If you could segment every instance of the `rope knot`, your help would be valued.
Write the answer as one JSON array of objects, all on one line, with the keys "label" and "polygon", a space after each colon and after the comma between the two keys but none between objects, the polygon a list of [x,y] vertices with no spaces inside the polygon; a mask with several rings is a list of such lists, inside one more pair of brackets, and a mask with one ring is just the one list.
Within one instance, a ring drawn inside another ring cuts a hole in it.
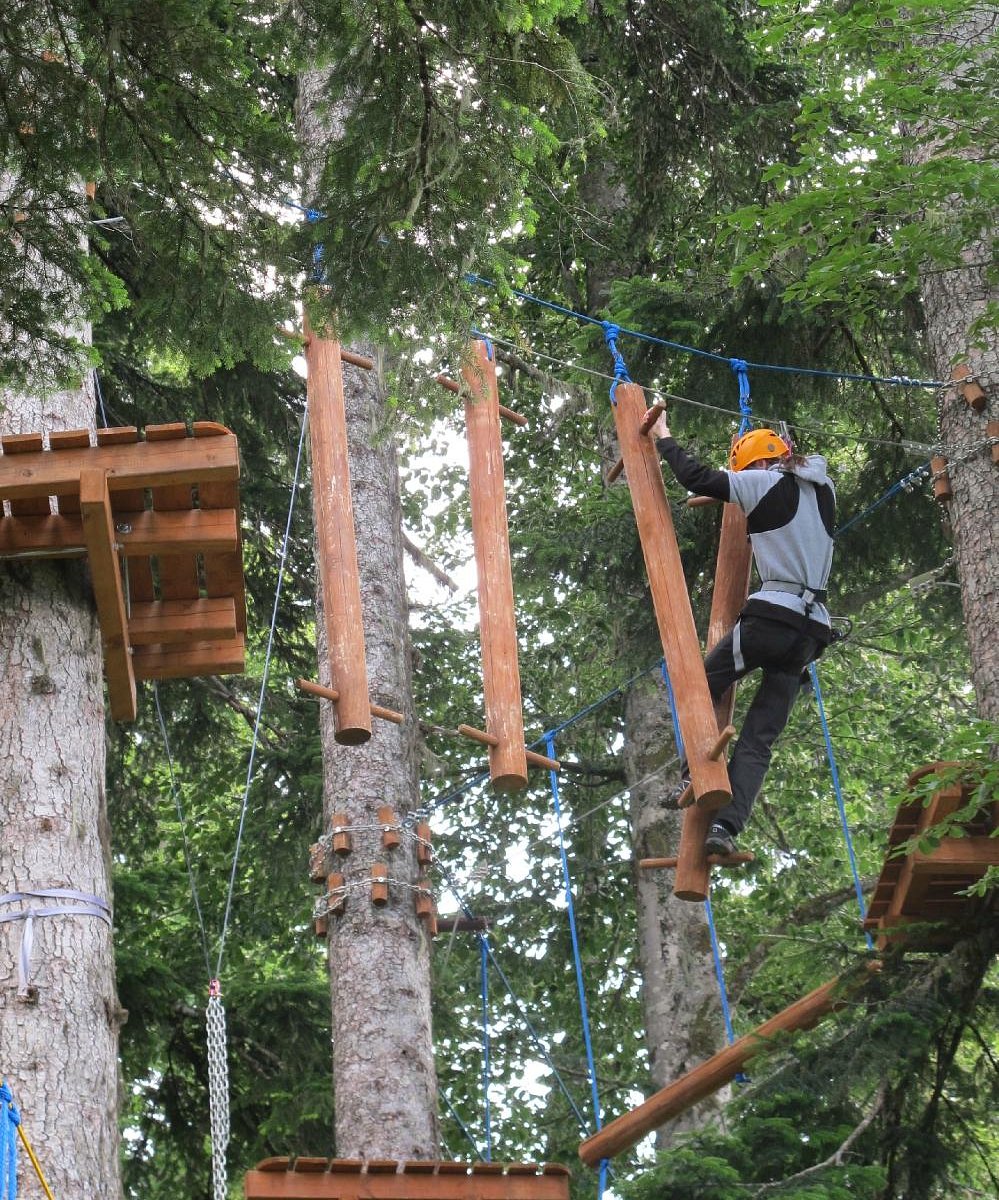
[{"label": "rope knot", "polygon": [[610,398],[612,403],[616,404],[616,388],[620,382],[632,382],[623,357],[617,347],[617,340],[621,332],[620,326],[610,321],[600,322],[604,332],[605,342],[614,360],[614,381],[610,389]]},{"label": "rope knot", "polygon": [[740,436],[747,431],[752,414],[750,399],[750,386],[748,374],[748,364],[746,360],[734,357],[729,359],[729,365],[737,377],[739,389],[739,402],[741,418],[739,430]]}]

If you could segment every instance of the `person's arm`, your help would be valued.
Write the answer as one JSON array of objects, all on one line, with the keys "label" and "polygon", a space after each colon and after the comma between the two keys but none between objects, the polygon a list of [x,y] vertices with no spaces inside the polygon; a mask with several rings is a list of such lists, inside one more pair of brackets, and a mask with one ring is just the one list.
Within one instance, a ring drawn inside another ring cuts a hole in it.
[{"label": "person's arm", "polygon": [[665,460],[681,485],[697,495],[710,496],[722,501],[728,501],[731,495],[730,480],[727,472],[706,466],[684,450],[672,436],[665,418],[662,413],[649,432],[661,457]]}]

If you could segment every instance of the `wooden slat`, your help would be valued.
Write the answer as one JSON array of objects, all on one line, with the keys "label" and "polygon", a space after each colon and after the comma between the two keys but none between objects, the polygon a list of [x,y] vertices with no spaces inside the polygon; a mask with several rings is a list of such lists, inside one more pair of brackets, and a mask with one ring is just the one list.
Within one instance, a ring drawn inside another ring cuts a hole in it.
[{"label": "wooden slat", "polygon": [[943,876],[961,875],[966,873],[972,877],[983,874],[989,866],[999,865],[999,839],[986,836],[974,836],[965,838],[946,838],[930,853],[915,852],[912,857],[915,874],[928,874],[935,878]]},{"label": "wooden slat", "polygon": [[230,595],[234,597],[236,604],[237,625],[240,631],[246,633],[246,608],[241,539],[241,534],[237,517],[239,509],[239,489],[235,482],[215,483],[207,482],[199,485],[198,492],[200,511],[209,512],[230,510],[236,534],[236,543],[230,549],[204,548],[203,558],[206,592],[209,597]]},{"label": "wooden slat", "polygon": [[136,716],[136,687],[128,641],[123,590],[117,561],[106,475],[101,469],[87,467],[80,476],[79,489],[84,534],[88,550],[91,575],[101,628],[111,716],[116,720],[134,720]]},{"label": "wooden slat", "polygon": [[328,1162],[326,1171],[312,1172],[274,1169],[270,1162],[247,1173],[244,1180],[244,1196],[249,1200],[375,1200],[568,1200],[569,1173],[563,1168],[540,1174],[506,1170],[502,1164],[485,1165],[483,1169],[470,1169],[469,1164],[442,1162],[435,1164],[437,1171],[410,1171],[406,1163],[402,1172],[342,1171],[335,1160]]},{"label": "wooden slat", "polygon": [[130,488],[195,484],[201,481],[222,481],[238,479],[238,451],[234,435],[131,444],[124,438],[120,443],[107,436],[124,431],[104,430],[98,432],[99,447],[61,449],[57,452],[42,450],[0,457],[0,498],[17,499],[78,492],[81,472],[87,467],[107,471],[109,491],[113,494]]},{"label": "wooden slat", "polygon": [[235,638],[237,633],[234,600],[230,597],[206,599],[142,602],[133,602],[128,620],[128,636],[132,646],[185,644],[195,641],[211,641]]},{"label": "wooden slat", "polygon": [[182,649],[136,646],[132,657],[133,667],[136,679],[184,678],[204,675],[241,673],[245,668],[245,649],[242,634],[233,639],[217,642],[198,642]]},{"label": "wooden slat", "polygon": [[487,732],[499,740],[488,749],[492,787],[500,793],[521,790],[528,784],[514,599],[495,366],[484,340],[474,342],[474,361],[461,369],[470,393],[464,405],[469,457],[469,496],[477,574],[482,668]]},{"label": "wooden slat", "polygon": [[[0,446],[4,456],[13,456],[42,451],[43,447],[43,436],[37,432],[29,434],[10,435],[0,438]],[[10,500],[11,516],[24,516],[50,513],[51,508],[48,496],[39,496],[28,498]]]},{"label": "wooden slat", "polygon": [[[64,449],[75,449],[89,447],[91,443],[90,430],[51,431],[48,436],[50,451],[58,451]],[[56,509],[60,514],[75,515],[80,512],[79,496],[78,491],[56,495]]]},{"label": "wooden slat", "polygon": [[[184,513],[162,513],[146,512],[124,515],[113,513],[116,540],[125,556],[133,558],[156,554],[185,553],[232,552],[238,544],[235,512],[225,510],[213,511],[194,510]],[[0,523],[0,556],[72,557],[86,554],[82,521],[79,515],[48,514],[44,516],[12,517]]]}]

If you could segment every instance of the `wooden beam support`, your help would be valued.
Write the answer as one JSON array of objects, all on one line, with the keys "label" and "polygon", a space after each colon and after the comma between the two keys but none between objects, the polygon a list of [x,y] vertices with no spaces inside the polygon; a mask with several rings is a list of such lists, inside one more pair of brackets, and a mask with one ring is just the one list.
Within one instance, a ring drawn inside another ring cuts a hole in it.
[{"label": "wooden beam support", "polygon": [[708,756],[719,734],[708,687],[681,560],[657,452],[650,439],[640,431],[647,412],[643,390],[633,383],[618,383],[613,412],[649,580],[658,627],[676,699],[677,713],[697,803],[709,811],[724,807],[732,799],[725,763],[712,761]]},{"label": "wooden beam support", "polygon": [[221,641],[201,641],[175,646],[135,646],[132,659],[136,680],[176,678],[225,674],[241,674],[245,668],[245,638],[240,634],[234,638]]},{"label": "wooden beam support", "polygon": [[122,581],[119,570],[106,471],[97,467],[86,467],[79,478],[82,528],[88,553],[93,587],[101,629],[110,710],[113,720],[130,721],[135,719],[137,712],[136,683],[130,651]]},{"label": "wooden beam support", "polygon": [[306,323],[307,388],[313,479],[313,504],[331,686],[339,694],[334,706],[334,738],[340,744],[359,745],[371,738],[371,712],[367,676],[360,583],[352,503],[340,344],[310,332]]},{"label": "wooden beam support", "polygon": [[475,340],[472,361],[462,368],[469,394],[464,402],[469,458],[469,488],[473,537],[477,570],[483,681],[487,731],[499,739],[489,750],[490,774],[494,789],[501,792],[517,791],[527,786],[527,773],[510,548],[504,486],[504,471],[500,433],[498,390],[495,367],[484,341]]},{"label": "wooden beam support", "polygon": [[237,623],[235,602],[232,596],[206,599],[141,602],[132,602],[127,623],[129,641],[133,646],[150,645],[187,644],[193,641],[230,639],[237,636]]},{"label": "wooden beam support", "polygon": [[645,1136],[715,1092],[742,1070],[753,1056],[765,1049],[767,1042],[778,1034],[810,1029],[826,1015],[846,1002],[857,984],[852,987],[837,978],[813,991],[758,1027],[754,1032],[741,1038],[655,1094],[635,1109],[618,1117],[580,1145],[579,1154],[584,1163],[592,1167],[634,1145]]},{"label": "wooden beam support", "polygon": [[191,439],[186,437],[160,441],[136,441],[132,430],[132,440],[108,441],[96,447],[75,447],[0,455],[0,498],[6,499],[79,494],[81,473],[88,468],[105,471],[109,492],[156,486],[188,485],[211,480],[222,481],[239,479],[238,449],[235,436],[229,433]]},{"label": "wooden beam support", "polygon": [[[122,554],[131,558],[155,555],[236,552],[238,545],[238,533],[235,510],[208,511],[200,509],[187,511],[122,513],[114,510],[112,494],[112,513],[116,540]],[[0,557],[81,557],[87,553],[80,516],[59,514],[11,517],[0,520]]]},{"label": "wooden beam support", "polygon": [[[711,651],[734,627],[748,594],[752,560],[746,516],[736,504],[724,503],[707,637],[707,652]],[[674,881],[674,894],[679,900],[704,901],[709,893],[710,864],[703,848],[711,822],[711,813],[698,806],[687,807],[684,815],[678,852],[679,863]],[[714,716],[719,730],[730,730],[737,690],[734,684],[714,705]]]}]

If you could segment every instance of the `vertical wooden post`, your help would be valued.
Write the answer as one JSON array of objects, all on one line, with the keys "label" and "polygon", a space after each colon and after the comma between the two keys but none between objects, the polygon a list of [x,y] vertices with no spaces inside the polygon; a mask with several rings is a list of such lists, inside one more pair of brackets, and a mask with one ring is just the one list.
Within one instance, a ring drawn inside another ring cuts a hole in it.
[{"label": "vertical wooden post", "polygon": [[707,756],[719,737],[671,514],[656,450],[651,440],[640,432],[646,408],[643,390],[633,383],[621,383],[616,387],[615,423],[650,585],[657,622],[675,697],[678,719],[685,746],[696,803],[711,811],[727,805],[732,797],[724,761],[713,761]]},{"label": "vertical wooden post", "polygon": [[334,705],[334,735],[336,742],[349,745],[365,743],[371,736],[371,717],[364,642],[360,585],[351,494],[342,371],[339,344],[314,334],[306,324],[307,389],[313,481],[313,497],[318,563],[322,590],[331,687],[340,694]]},{"label": "vertical wooden post", "polygon": [[[707,640],[708,652],[734,627],[748,593],[752,556],[745,513],[734,503],[725,503],[723,511]],[[674,894],[678,899],[698,901],[708,897],[710,871],[703,846],[713,814],[693,804],[685,810],[674,878]],[[713,706],[719,730],[731,723],[737,690],[734,684]]]},{"label": "vertical wooden post", "polygon": [[483,681],[487,732],[500,740],[489,748],[490,774],[495,791],[515,791],[527,786],[527,771],[511,563],[505,495],[498,394],[495,366],[485,341],[475,341],[473,359],[462,372],[470,393],[464,404],[469,457],[469,482],[472,528],[477,570]]}]

